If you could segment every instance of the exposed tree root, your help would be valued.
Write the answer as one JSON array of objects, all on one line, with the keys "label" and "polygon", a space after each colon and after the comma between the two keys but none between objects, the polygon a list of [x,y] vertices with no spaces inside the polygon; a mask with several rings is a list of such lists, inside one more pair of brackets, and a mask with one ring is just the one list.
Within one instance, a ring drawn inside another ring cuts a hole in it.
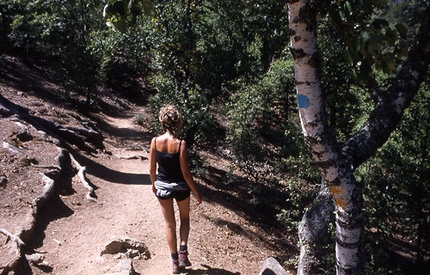
[{"label": "exposed tree root", "polygon": [[[24,121],[36,129],[47,133],[49,136],[57,138],[59,142],[65,142],[76,146],[82,150],[89,151],[94,151],[98,149],[103,149],[103,137],[100,133],[93,129],[84,127],[76,127],[64,126],[54,121],[34,116],[33,116],[29,110],[12,102],[0,95],[0,115],[7,117],[14,115],[19,119]],[[89,126],[93,126],[89,123],[85,124]]]},{"label": "exposed tree root", "polygon": [[[94,189],[86,179],[84,174],[86,167],[79,164],[70,153],[70,152],[63,148],[59,148],[60,153],[56,158],[58,165],[43,166],[37,165],[33,165],[33,167],[51,169],[41,174],[43,182],[45,183],[43,193],[34,199],[30,205],[31,209],[27,214],[25,225],[21,228],[17,234],[13,234],[2,228],[0,228],[1,233],[6,236],[6,242],[11,242],[10,248],[15,256],[4,266],[0,266],[0,275],[4,275],[17,269],[17,266],[21,260],[26,259],[31,263],[36,264],[41,260],[43,261],[43,258],[37,257],[33,257],[33,255],[25,255],[23,251],[25,251],[26,245],[32,238],[34,231],[37,219],[43,207],[56,193],[57,185],[61,183],[56,180],[61,172],[61,170],[70,169],[71,162],[65,161],[65,159],[70,158],[78,170],[77,174],[80,180],[88,191],[86,198],[90,201],[96,201],[95,196]],[[6,147],[16,152],[12,146]]]},{"label": "exposed tree root", "polygon": [[[41,130],[48,133],[51,136],[59,138],[58,142],[61,143],[65,141],[70,144],[74,145],[81,149],[88,151],[92,151],[103,148],[103,136],[97,131],[91,128],[79,127],[64,126],[55,122],[37,117],[30,114],[29,110],[13,103],[0,95],[0,105],[2,109],[2,114],[9,116],[16,115],[18,120],[22,119],[32,127],[37,130]],[[78,177],[88,191],[86,198],[91,201],[96,201],[95,199],[94,188],[89,184],[84,175],[86,168],[85,166],[81,166],[73,157],[69,152],[71,159],[78,170]],[[4,142],[2,147],[6,148],[15,153],[27,154],[23,150],[9,143]],[[32,164],[35,167],[42,168],[49,168],[44,166],[39,166]],[[57,167],[49,167],[50,170],[51,168],[57,169]],[[86,125],[93,126],[87,122]]]},{"label": "exposed tree root", "polygon": [[126,157],[120,156],[116,156],[120,159],[124,159],[128,160],[133,159],[138,159],[142,161],[144,160],[148,160],[149,159],[145,156],[141,155],[137,154],[139,155],[128,156]]},{"label": "exposed tree root", "polygon": [[78,170],[78,172],[77,174],[80,180],[84,186],[88,191],[86,195],[87,200],[95,202],[97,202],[95,192],[94,194],[94,189],[91,185],[86,179],[85,174],[86,166],[82,166],[70,153],[70,157],[74,164]]},{"label": "exposed tree root", "polygon": [[6,242],[7,244],[10,240],[11,242],[11,250],[15,251],[15,256],[4,266],[0,266],[0,275],[8,274],[10,271],[14,270],[20,260],[21,256],[22,247],[26,246],[19,236],[13,234],[2,228],[0,228],[0,232],[4,234],[7,237]]},{"label": "exposed tree root", "polygon": [[55,181],[44,174],[43,174],[41,179],[45,182],[43,194],[39,196],[34,199],[31,205],[31,209],[26,218],[26,223],[22,229],[15,235],[2,228],[0,230],[7,238],[7,243],[10,239],[11,243],[11,250],[15,251],[15,257],[4,266],[0,268],[2,268],[0,275],[8,274],[10,271],[14,271],[22,258],[25,257],[24,252],[26,244],[31,238],[33,234],[35,227],[37,218],[40,210],[47,202],[52,196],[54,192]]}]

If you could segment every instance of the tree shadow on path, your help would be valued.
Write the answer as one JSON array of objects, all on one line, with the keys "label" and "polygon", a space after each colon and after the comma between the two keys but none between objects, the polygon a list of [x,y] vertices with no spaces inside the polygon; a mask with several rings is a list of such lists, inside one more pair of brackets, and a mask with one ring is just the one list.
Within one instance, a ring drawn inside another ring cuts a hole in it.
[{"label": "tree shadow on path", "polygon": [[101,179],[111,182],[121,184],[138,184],[143,185],[141,184],[147,185],[151,184],[149,175],[140,173],[127,173],[114,170],[96,162],[78,153],[74,152],[73,156],[82,166],[86,166],[85,172]]},{"label": "tree shadow on path", "polygon": [[237,272],[233,272],[235,273],[225,270],[226,269],[213,268],[208,265],[201,264],[203,265],[200,265],[206,269],[193,269],[187,270],[187,272],[181,274],[196,275],[239,275],[242,273]]}]

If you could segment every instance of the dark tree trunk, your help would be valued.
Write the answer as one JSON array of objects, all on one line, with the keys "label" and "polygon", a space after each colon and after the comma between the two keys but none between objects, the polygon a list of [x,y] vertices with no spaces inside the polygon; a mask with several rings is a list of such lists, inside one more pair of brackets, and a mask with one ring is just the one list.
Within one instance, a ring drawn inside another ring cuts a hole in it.
[{"label": "dark tree trunk", "polygon": [[331,194],[326,186],[322,184],[321,188],[314,204],[305,214],[299,226],[299,237],[301,250],[300,251],[300,258],[298,270],[298,275],[302,275],[319,274],[323,273],[322,263],[321,260],[326,252],[324,248],[332,239],[329,230],[329,226],[330,222],[334,222],[334,210],[335,210]]}]

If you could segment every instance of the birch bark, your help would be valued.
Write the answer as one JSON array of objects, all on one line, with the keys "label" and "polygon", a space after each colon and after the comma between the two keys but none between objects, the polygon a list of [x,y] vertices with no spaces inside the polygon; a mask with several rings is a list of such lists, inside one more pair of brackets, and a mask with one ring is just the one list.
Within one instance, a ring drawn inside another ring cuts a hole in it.
[{"label": "birch bark", "polygon": [[[368,89],[375,99],[375,108],[366,122],[356,134],[344,144],[338,144],[332,130],[327,125],[326,116],[319,72],[321,67],[316,36],[316,16],[317,12],[316,1],[308,0],[293,0],[288,2],[288,6],[291,47],[290,49],[294,59],[295,76],[298,102],[298,107],[304,138],[320,170],[321,176],[331,192],[335,208],[336,234],[335,252],[336,256],[336,274],[365,274],[360,244],[363,229],[362,200],[362,184],[357,182],[352,171],[374,154],[379,147],[383,145],[400,120],[403,112],[417,92],[430,63],[430,6],[424,13],[424,18],[415,45],[411,48],[410,53],[402,68],[389,89],[384,91],[373,85]],[[313,257],[306,257],[306,247],[302,248],[298,274],[320,274],[320,270],[309,268],[309,264],[303,262]],[[319,219],[323,222],[328,219]],[[320,214],[326,213],[320,210]]]}]

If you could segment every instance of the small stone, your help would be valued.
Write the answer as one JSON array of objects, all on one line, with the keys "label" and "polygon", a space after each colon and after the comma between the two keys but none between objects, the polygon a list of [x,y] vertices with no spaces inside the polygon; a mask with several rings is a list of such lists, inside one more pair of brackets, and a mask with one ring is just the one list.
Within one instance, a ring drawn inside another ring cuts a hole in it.
[{"label": "small stone", "polygon": [[0,176],[0,186],[4,186],[7,182],[7,178],[4,176]]},{"label": "small stone", "polygon": [[30,255],[25,255],[26,258],[31,264],[36,265],[42,264],[44,260],[44,255],[43,255],[39,253],[35,253]]},{"label": "small stone", "polygon": [[272,257],[268,257],[264,262],[261,270],[259,274],[260,275],[288,275],[287,271],[283,268],[277,260]]},{"label": "small stone", "polygon": [[133,251],[132,256],[133,254],[133,258],[136,257],[136,253],[137,253],[141,256],[140,257],[148,259],[150,258],[150,254],[149,250],[145,244],[146,243],[140,242],[142,241],[135,240],[128,238],[113,238],[106,244],[104,249],[102,250],[101,255],[108,254],[126,253],[131,250]]},{"label": "small stone", "polygon": [[130,275],[135,274],[135,272],[131,259],[123,259],[125,260],[121,260],[117,265],[110,269],[108,273],[105,273],[105,275]]},{"label": "small stone", "polygon": [[24,131],[22,132],[17,134],[16,136],[21,142],[25,142],[29,141],[33,139],[33,137],[28,131]]}]

